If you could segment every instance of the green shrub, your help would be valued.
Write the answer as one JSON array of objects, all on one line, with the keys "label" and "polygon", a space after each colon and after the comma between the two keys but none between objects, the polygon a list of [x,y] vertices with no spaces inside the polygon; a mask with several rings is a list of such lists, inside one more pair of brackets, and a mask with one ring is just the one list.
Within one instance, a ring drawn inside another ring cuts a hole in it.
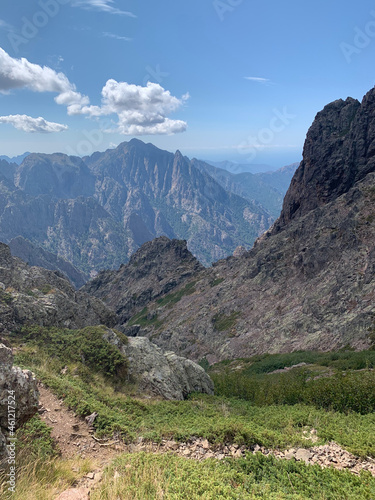
[{"label": "green shrub", "polygon": [[25,424],[18,430],[16,435],[17,439],[17,452],[23,452],[38,458],[45,459],[50,458],[57,455],[57,451],[54,440],[51,436],[51,428],[46,425],[40,418],[39,415],[35,415]]},{"label": "green shrub", "polygon": [[289,499],[335,500],[339,499],[354,500],[360,499],[371,500],[375,493],[375,480],[368,472],[358,477],[346,471],[340,471],[330,468],[322,470],[319,466],[308,466],[302,462],[279,460],[259,454],[249,454],[244,458],[236,460],[229,459],[219,462],[213,459],[208,459],[200,462],[171,455],[164,455],[140,453],[119,456],[106,470],[102,483],[92,493],[93,500],[111,500],[118,497],[124,500],[150,500],[162,498],[172,500],[186,499],[193,500],[205,500],[234,499],[249,500],[258,498],[266,500]]},{"label": "green shrub", "polygon": [[57,359],[63,363],[74,362],[80,362],[94,372],[100,372],[109,377],[115,377],[121,380],[125,380],[127,376],[128,363],[126,359],[117,348],[102,338],[106,332],[106,328],[101,326],[92,327],[88,327],[78,330],[73,330],[57,328],[53,327],[49,328],[35,326],[33,327],[26,327],[21,331],[26,340],[42,348],[44,352],[52,358]]},{"label": "green shrub", "polygon": [[238,397],[250,401],[259,406],[268,405],[279,405],[284,404],[291,405],[299,403],[306,404],[311,404],[318,408],[330,409],[341,412],[348,412],[352,411],[364,414],[375,412],[375,372],[371,370],[365,370],[358,372],[349,371],[345,373],[340,372],[331,376],[325,376],[315,379],[307,368],[297,368],[287,372],[275,374],[249,375],[247,370],[241,373],[234,373],[228,370],[218,373],[212,373],[211,376],[214,382],[216,394],[228,397]]}]

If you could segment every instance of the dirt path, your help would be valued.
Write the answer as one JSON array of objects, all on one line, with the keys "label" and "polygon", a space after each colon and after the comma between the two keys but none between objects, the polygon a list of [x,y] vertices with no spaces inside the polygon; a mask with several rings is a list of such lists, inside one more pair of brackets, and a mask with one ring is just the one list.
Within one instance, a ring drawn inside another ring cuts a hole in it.
[{"label": "dirt path", "polygon": [[[375,459],[362,460],[346,451],[333,442],[323,446],[317,446],[306,449],[302,448],[292,449],[285,451],[266,449],[257,445],[251,448],[231,444],[214,446],[206,440],[199,438],[193,439],[185,443],[180,443],[170,440],[162,440],[160,444],[142,442],[141,437],[137,443],[127,445],[118,441],[100,441],[95,438],[93,429],[85,419],[79,417],[66,407],[50,390],[40,383],[39,387],[40,395],[40,408],[39,412],[42,420],[52,429],[51,435],[56,441],[63,457],[68,458],[78,457],[92,459],[96,465],[94,470],[87,474],[76,487],[66,491],[56,498],[56,500],[88,500],[91,490],[101,481],[103,470],[118,454],[126,452],[131,453],[142,451],[154,453],[172,453],[189,459],[202,460],[209,458],[215,458],[221,460],[227,457],[239,457],[244,456],[246,452],[260,452],[265,455],[272,455],[280,459],[294,459],[310,464],[319,464],[322,468],[331,467],[350,470],[353,474],[359,474],[361,470],[369,470],[375,477]],[[317,439],[315,430],[311,430],[305,437],[313,442]]]},{"label": "dirt path", "polygon": [[91,426],[82,418],[78,417],[75,413],[64,406],[63,401],[58,399],[53,393],[42,384],[39,384],[39,389],[40,395],[39,399],[40,407],[39,413],[41,418],[52,430],[51,434],[58,444],[61,453],[64,458],[72,458],[78,455],[79,457],[84,458],[88,457],[93,459],[97,462],[105,464],[112,460],[114,456],[127,450],[127,447],[121,442],[112,440],[108,441],[98,440],[94,438],[94,432]]},{"label": "dirt path", "polygon": [[67,459],[76,457],[85,458],[90,458],[95,465],[93,470],[80,480],[76,487],[67,490],[56,497],[56,500],[89,500],[90,493],[101,480],[104,468],[108,464],[115,458],[115,456],[128,450],[124,443],[113,441],[100,441],[94,438],[94,431],[88,422],[78,416],[64,405],[63,401],[58,399],[52,392],[41,383],[38,384],[39,394],[39,413],[42,420],[52,429],[51,435],[55,440],[61,453],[62,457]]}]

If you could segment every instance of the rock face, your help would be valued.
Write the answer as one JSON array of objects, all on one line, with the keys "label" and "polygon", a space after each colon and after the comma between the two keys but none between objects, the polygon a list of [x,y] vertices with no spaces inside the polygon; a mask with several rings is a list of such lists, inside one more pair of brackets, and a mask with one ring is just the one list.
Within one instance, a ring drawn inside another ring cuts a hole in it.
[{"label": "rock face", "polygon": [[[204,268],[192,254],[188,251],[186,241],[176,240],[170,240],[166,237],[161,237],[146,243],[131,257],[129,264],[120,267],[119,271],[103,271],[83,288],[85,292],[102,300],[113,310],[117,313],[121,325],[128,320],[137,312],[143,309],[150,302],[171,293],[175,288],[188,280],[198,272]],[[125,332],[129,335],[129,330]]]},{"label": "rock face", "polygon": [[208,394],[213,394],[213,383],[202,367],[190,360],[178,356],[172,352],[164,352],[145,337],[131,338],[128,339],[128,344],[122,344],[116,334],[109,329],[105,337],[109,342],[118,347],[127,358],[129,362],[129,374],[136,382],[140,390],[150,394],[157,395],[169,400],[184,400],[191,392],[200,392]]},{"label": "rock face", "polygon": [[318,207],[322,206],[346,192],[358,181],[362,179],[370,172],[375,171],[375,90],[370,90],[361,103],[349,97],[346,101],[339,100],[327,105],[317,116],[307,135],[303,155],[303,160],[294,177],[284,200],[283,208],[280,218],[275,225],[275,230],[280,230],[292,220],[304,215]]},{"label": "rock face", "polygon": [[21,259],[31,266],[36,266],[51,270],[59,271],[69,279],[77,289],[82,287],[88,279],[88,276],[79,270],[69,262],[64,259],[41,248],[34,245],[29,241],[20,236],[9,241],[9,245],[12,255]]},{"label": "rock face", "polygon": [[4,244],[0,243],[0,331],[18,330],[22,325],[58,326],[69,328],[80,328],[86,326],[101,324],[112,326],[117,322],[115,314],[108,309],[101,301],[80,291],[76,292],[70,283],[62,274],[37,267],[30,267],[18,258],[12,257],[9,247]]},{"label": "rock face", "polygon": [[[0,464],[8,455],[8,450],[7,445],[11,444],[8,441],[10,420],[14,420],[12,416],[8,411],[8,407],[12,408],[15,401],[15,424],[17,428],[27,421],[36,413],[38,406],[38,394],[36,381],[31,372],[27,370],[22,370],[17,367],[13,367],[13,356],[11,350],[0,342]],[[15,391],[11,394],[7,391]]]},{"label": "rock face", "polygon": [[[146,317],[134,316],[128,323],[134,327],[138,324],[138,335],[148,335],[159,347],[196,360],[206,359],[210,362],[268,352],[286,352],[311,349],[326,350],[341,348],[349,344],[355,348],[367,348],[374,342],[375,230],[375,90],[371,90],[360,104],[351,99],[334,102],[319,113],[309,132],[304,150],[304,159],[296,173],[284,204],[283,213],[272,229],[259,239],[253,249],[241,256],[217,262],[212,268],[199,271],[189,280],[175,289],[180,298],[172,303],[167,301],[153,301],[149,303]],[[183,291],[190,284],[194,284],[188,295]],[[158,321],[145,321],[155,317]]]}]

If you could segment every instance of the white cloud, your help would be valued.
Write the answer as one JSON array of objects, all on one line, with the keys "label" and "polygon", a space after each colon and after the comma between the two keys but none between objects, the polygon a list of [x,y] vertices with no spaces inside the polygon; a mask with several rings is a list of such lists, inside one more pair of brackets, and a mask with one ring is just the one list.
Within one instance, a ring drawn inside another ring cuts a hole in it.
[{"label": "white cloud", "polygon": [[[59,94],[54,98],[57,104],[66,106],[69,115],[86,115],[90,117],[96,117],[114,115],[118,116],[117,128],[113,131],[128,135],[163,134],[172,134],[186,131],[187,125],[185,121],[169,119],[169,115],[180,109],[190,97],[188,93],[179,98],[172,96],[170,92],[156,83],[148,82],[145,87],[109,79],[102,90],[101,106],[92,106],[88,97],[77,91],[75,85],[71,83],[64,73],[58,72],[46,66],[40,66],[30,62],[24,58],[18,59],[12,58],[0,47],[0,93],[6,94],[15,89],[28,89],[35,92],[53,92]],[[37,124],[26,120],[25,115],[14,115],[12,122],[15,127],[22,130],[42,127],[37,131],[60,131],[58,130],[49,130],[49,122]],[[14,117],[22,116],[23,121],[17,120]]]},{"label": "white cloud", "polygon": [[64,92],[55,97],[55,102],[60,105],[64,105],[68,107],[76,105],[85,106],[89,104],[90,102],[89,98],[74,90],[68,90]]},{"label": "white cloud", "polygon": [[133,39],[128,37],[122,36],[117,35],[109,32],[104,32],[103,35],[104,37],[111,38],[118,40],[125,41],[132,41]]},{"label": "white cloud", "polygon": [[51,133],[60,132],[68,129],[69,128],[65,125],[47,121],[41,117],[35,118],[25,115],[10,115],[8,116],[0,116],[0,123],[6,123],[11,125],[18,130],[30,133],[36,133],[34,132],[45,133]]},{"label": "white cloud", "polygon": [[260,77],[243,77],[247,80],[253,81],[259,83],[268,84],[272,82],[268,79]]},{"label": "white cloud", "polygon": [[30,63],[26,58],[15,59],[10,56],[0,47],[0,92],[7,92],[13,89],[20,88],[26,88],[38,92],[44,92],[48,91],[61,93],[70,90],[74,87],[63,73],[58,73],[50,68],[45,66],[42,67],[36,64]]},{"label": "white cloud", "polygon": [[89,10],[97,10],[108,13],[117,15],[121,15],[135,18],[136,17],[133,13],[119,9],[113,6],[115,0],[73,0],[72,7],[80,7]]},{"label": "white cloud", "polygon": [[186,122],[179,120],[172,120],[167,116],[181,108],[190,95],[186,93],[180,100],[158,84],[149,82],[144,87],[110,79],[102,89],[102,106],[73,106],[67,109],[72,114],[86,114],[93,117],[106,115],[117,114],[119,120],[115,131],[127,135],[172,134],[185,131],[187,127]]},{"label": "white cloud", "polygon": [[37,92],[54,92],[59,94],[54,100],[59,104],[68,106],[75,105],[85,106],[89,104],[89,98],[76,91],[75,85],[70,82],[65,74],[56,71],[47,66],[40,66],[30,62],[26,58],[16,59],[11,57],[0,47],[0,93],[7,93],[14,89],[28,89]]}]

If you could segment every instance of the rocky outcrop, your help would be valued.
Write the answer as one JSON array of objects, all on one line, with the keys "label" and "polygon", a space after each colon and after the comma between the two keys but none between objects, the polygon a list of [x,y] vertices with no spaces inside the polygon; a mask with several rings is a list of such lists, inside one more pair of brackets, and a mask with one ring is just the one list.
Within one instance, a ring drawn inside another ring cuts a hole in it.
[{"label": "rocky outcrop", "polygon": [[123,354],[127,357],[129,364],[129,374],[142,392],[160,396],[168,400],[184,400],[191,392],[200,392],[208,394],[213,394],[213,383],[202,367],[190,360],[179,356],[172,352],[164,352],[145,337],[129,338],[128,343],[124,344],[112,330],[108,330],[104,337],[110,343],[117,346]]},{"label": "rocky outcrop", "polygon": [[23,237],[19,236],[10,241],[9,245],[12,255],[21,259],[31,266],[36,266],[55,271],[59,271],[69,279],[77,289],[82,287],[88,279],[88,276],[82,272],[65,259],[34,245]]},{"label": "rocky outcrop", "polygon": [[182,284],[204,268],[188,250],[186,241],[180,240],[170,240],[166,237],[161,237],[143,245],[131,258],[129,263],[120,267],[118,271],[103,271],[83,288],[83,291],[104,301],[118,316],[120,324],[124,323],[153,300],[158,299],[170,293],[178,286]]},{"label": "rocky outcrop", "polygon": [[[30,371],[21,369],[13,366],[13,357],[11,349],[0,343],[0,464],[8,455],[8,451],[12,449],[8,445],[15,442],[7,439],[13,437],[12,432],[21,426],[35,414],[38,408],[38,394],[36,381],[33,375]],[[15,409],[15,413],[13,415],[13,409]]]},{"label": "rocky outcrop", "polygon": [[239,257],[243,256],[246,252],[246,248],[242,246],[238,246],[233,253],[233,257]]},{"label": "rocky outcrop", "polygon": [[19,259],[12,256],[8,246],[0,242],[0,331],[6,332],[19,329],[22,325],[58,326],[69,328],[80,328],[86,326],[101,324],[112,326],[117,322],[116,316],[99,300],[81,291],[76,292],[70,283],[61,273],[50,271],[37,267],[31,267]]},{"label": "rocky outcrop", "polygon": [[296,172],[284,200],[282,213],[273,230],[278,231],[287,225],[290,221],[334,200],[339,196],[349,191],[353,185],[375,169],[375,89],[371,89],[360,104],[356,99],[349,98],[345,101],[340,99],[326,106],[316,117],[314,122],[308,132],[304,147],[302,163]]}]

